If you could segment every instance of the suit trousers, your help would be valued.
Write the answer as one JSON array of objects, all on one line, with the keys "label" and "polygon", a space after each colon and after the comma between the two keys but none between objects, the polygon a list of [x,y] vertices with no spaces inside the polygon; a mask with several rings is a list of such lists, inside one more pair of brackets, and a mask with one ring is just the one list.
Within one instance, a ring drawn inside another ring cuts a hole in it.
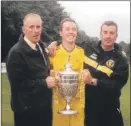
[{"label": "suit trousers", "polygon": [[14,126],[52,126],[52,110],[50,109],[45,109],[43,110],[38,110],[40,111],[36,110],[38,111],[34,110],[36,111],[31,110],[31,111],[18,112],[14,112]]}]

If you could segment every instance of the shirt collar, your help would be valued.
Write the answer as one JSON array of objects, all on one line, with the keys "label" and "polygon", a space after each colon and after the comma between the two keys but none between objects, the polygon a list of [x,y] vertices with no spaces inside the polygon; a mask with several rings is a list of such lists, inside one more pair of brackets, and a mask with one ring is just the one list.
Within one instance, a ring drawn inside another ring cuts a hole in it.
[{"label": "shirt collar", "polygon": [[34,50],[36,50],[36,44],[35,44],[29,40],[25,35],[24,38],[24,39],[27,44]]}]

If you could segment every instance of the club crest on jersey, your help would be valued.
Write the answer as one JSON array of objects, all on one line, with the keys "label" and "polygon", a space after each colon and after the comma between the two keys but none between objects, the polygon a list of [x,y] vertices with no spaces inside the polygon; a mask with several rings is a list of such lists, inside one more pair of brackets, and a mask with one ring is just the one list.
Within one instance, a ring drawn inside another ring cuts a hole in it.
[{"label": "club crest on jersey", "polygon": [[92,57],[91,58],[96,60],[97,59],[97,55],[94,53],[92,54],[88,57]]},{"label": "club crest on jersey", "polygon": [[109,68],[113,68],[115,64],[115,62],[114,61],[110,59],[111,60],[106,61],[106,66]]}]

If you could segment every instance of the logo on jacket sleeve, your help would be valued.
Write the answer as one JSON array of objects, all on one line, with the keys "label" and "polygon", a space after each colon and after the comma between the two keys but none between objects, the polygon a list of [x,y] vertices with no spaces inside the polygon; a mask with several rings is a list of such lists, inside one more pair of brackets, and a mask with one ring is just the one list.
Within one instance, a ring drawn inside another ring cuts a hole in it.
[{"label": "logo on jacket sleeve", "polygon": [[92,57],[91,58],[96,60],[97,58],[97,54],[94,53],[92,54],[88,57]]},{"label": "logo on jacket sleeve", "polygon": [[110,59],[111,60],[106,61],[106,66],[109,68],[113,68],[115,64],[115,62],[114,61]]}]

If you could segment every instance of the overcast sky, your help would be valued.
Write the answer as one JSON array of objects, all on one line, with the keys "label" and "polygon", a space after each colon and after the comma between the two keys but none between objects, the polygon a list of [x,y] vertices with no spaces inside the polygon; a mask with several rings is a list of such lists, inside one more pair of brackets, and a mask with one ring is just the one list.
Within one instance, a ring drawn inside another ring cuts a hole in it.
[{"label": "overcast sky", "polygon": [[59,1],[60,4],[64,7],[65,7],[65,12],[66,10],[77,23],[80,28],[85,31],[87,35],[89,35],[93,37],[99,37],[100,27],[102,23],[106,20],[111,20],[115,21],[118,25],[118,35],[117,42],[122,41],[130,42],[130,2],[128,1]]}]

